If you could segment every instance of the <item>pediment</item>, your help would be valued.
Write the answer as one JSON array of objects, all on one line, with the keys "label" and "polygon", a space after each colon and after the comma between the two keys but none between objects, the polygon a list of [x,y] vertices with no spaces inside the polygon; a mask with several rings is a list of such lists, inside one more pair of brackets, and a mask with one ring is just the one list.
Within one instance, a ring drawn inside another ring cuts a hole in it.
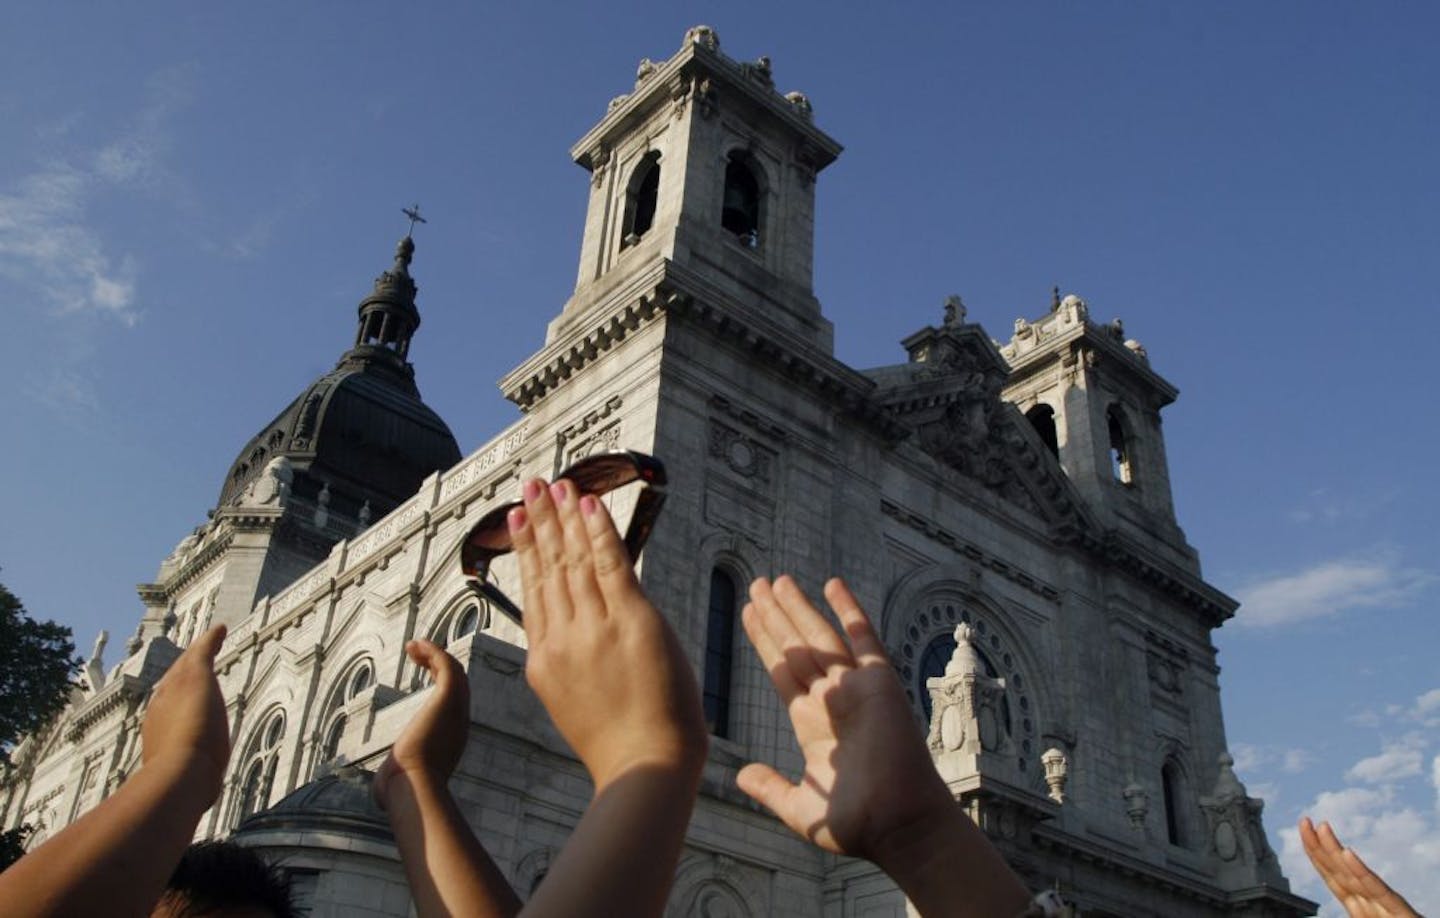
[{"label": "pediment", "polygon": [[1065,538],[1093,528],[1079,496],[1057,461],[1018,409],[1000,396],[1010,372],[1007,364],[981,327],[960,322],[923,330],[903,342],[912,357],[909,363],[868,372],[877,385],[876,397],[888,412],[911,430],[913,444],[945,466],[1043,520]]}]

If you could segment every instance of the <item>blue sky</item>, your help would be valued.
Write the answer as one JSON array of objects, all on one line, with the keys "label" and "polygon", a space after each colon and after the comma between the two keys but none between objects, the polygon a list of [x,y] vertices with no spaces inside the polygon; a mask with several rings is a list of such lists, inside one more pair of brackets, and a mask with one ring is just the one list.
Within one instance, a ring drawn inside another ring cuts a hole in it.
[{"label": "blue sky", "polygon": [[899,339],[938,318],[945,294],[958,293],[994,337],[1046,310],[1052,283],[1086,297],[1098,319],[1121,318],[1183,395],[1164,418],[1179,517],[1213,581],[1248,604],[1218,635],[1228,732],[1245,781],[1268,798],[1267,825],[1298,889],[1320,895],[1285,831],[1302,810],[1336,817],[1342,832],[1428,908],[1440,908],[1440,677],[1437,670],[1436,410],[1427,368],[1436,337],[1440,122],[1439,12],[1422,2],[885,4],[850,14],[830,4],[395,4],[319,3],[150,4],[141,19],[114,5],[27,4],[7,12],[8,51],[0,60],[0,431],[0,577],[35,613],[73,625],[85,650],[102,626],[122,641],[141,610],[133,590],[213,504],[233,453],[350,343],[355,309],[406,227],[398,208],[418,200],[427,215],[414,265],[424,322],[412,350],[422,390],[469,452],[513,416],[493,382],[528,355],[573,285],[587,183],[566,150],[631,83],[639,57],[667,58],[689,25],[709,22],[732,57],[772,56],[778,89],[807,92],[820,125],[848,148],[818,182],[816,285],[843,360],[861,367],[901,360]]}]

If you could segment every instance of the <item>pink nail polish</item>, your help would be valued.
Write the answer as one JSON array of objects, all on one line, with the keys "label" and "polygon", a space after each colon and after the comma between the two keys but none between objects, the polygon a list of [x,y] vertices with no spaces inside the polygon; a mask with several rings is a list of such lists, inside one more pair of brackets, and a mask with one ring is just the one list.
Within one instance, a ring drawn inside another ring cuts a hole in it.
[{"label": "pink nail polish", "polygon": [[552,499],[558,504],[564,504],[568,496],[568,490],[563,478],[551,484],[550,489]]},{"label": "pink nail polish", "polygon": [[584,495],[580,500],[579,504],[581,510],[584,515],[589,516],[593,515],[598,508],[598,501],[593,495]]},{"label": "pink nail polish", "polygon": [[527,521],[527,515],[524,507],[515,507],[508,512],[507,517],[507,524],[509,532],[513,534],[523,530]]},{"label": "pink nail polish", "polygon": [[542,492],[542,482],[538,479],[531,479],[524,484],[523,489],[523,496],[526,502],[532,502],[540,496]]}]

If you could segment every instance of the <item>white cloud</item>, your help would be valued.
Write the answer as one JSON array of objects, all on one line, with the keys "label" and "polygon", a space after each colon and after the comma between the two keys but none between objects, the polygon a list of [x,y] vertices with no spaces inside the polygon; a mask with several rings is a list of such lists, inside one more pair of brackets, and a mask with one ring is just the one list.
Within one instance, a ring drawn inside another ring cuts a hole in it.
[{"label": "white cloud", "polygon": [[[160,73],[148,83],[146,103],[121,134],[87,151],[73,149],[51,154],[41,167],[0,189],[0,273],[31,293],[35,303],[58,315],[87,315],[115,320],[132,327],[142,315],[137,303],[138,266],[132,256],[114,251],[115,245],[89,221],[88,211],[97,194],[120,187],[151,189],[162,183],[166,174],[163,158],[171,143],[167,125],[176,108],[189,100],[189,71],[179,70]],[[81,120],[76,114],[60,118],[54,131],[40,133],[46,138],[70,140]]]},{"label": "white cloud", "polygon": [[1413,719],[1427,726],[1440,726],[1440,688],[1435,688],[1418,696],[1409,713]]},{"label": "white cloud", "polygon": [[1295,573],[1284,574],[1253,582],[1236,591],[1242,605],[1235,624],[1252,627],[1274,627],[1338,615],[1350,610],[1407,604],[1437,580],[1431,571],[1402,567],[1394,557],[1379,556],[1371,558],[1343,558],[1320,563]]},{"label": "white cloud", "polygon": [[1280,768],[1287,774],[1297,774],[1304,771],[1314,761],[1314,757],[1308,750],[1301,748],[1293,748],[1285,751],[1282,756]]},{"label": "white cloud", "polygon": [[1388,745],[1380,754],[1360,760],[1346,772],[1347,780],[1376,784],[1391,783],[1401,779],[1415,776],[1421,773],[1423,756],[1419,749],[1398,745]]},{"label": "white cloud", "polygon": [[[1303,812],[1317,822],[1329,821],[1341,842],[1355,850],[1376,873],[1403,895],[1423,914],[1440,908],[1440,755],[1431,760],[1428,774],[1424,774],[1422,750],[1428,740],[1417,731],[1385,744],[1380,754],[1359,760],[1346,774],[1346,780],[1363,784],[1320,792]],[[1296,892],[1322,903],[1321,917],[1346,915],[1325,887],[1305,855],[1296,828],[1286,826],[1277,833],[1281,841],[1279,854],[1282,867]],[[1401,708],[1401,720],[1408,720],[1409,709]]]},{"label": "white cloud", "polygon": [[1297,774],[1307,769],[1314,760],[1314,756],[1309,750],[1302,748],[1284,748],[1279,746],[1261,745],[1239,742],[1231,745],[1229,750],[1234,760],[1234,768],[1237,774],[1246,775],[1265,772],[1277,769],[1287,774]]}]

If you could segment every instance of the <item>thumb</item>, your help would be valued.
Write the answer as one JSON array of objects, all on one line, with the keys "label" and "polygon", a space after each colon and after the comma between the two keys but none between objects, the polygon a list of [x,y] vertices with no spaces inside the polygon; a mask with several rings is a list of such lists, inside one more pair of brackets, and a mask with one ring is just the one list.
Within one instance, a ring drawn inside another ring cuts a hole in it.
[{"label": "thumb", "polygon": [[788,824],[787,811],[790,795],[796,787],[769,765],[761,763],[751,763],[742,768],[735,777],[739,788],[754,800],[770,810]]},{"label": "thumb", "polygon": [[191,644],[191,648],[202,655],[209,663],[213,662],[222,646],[227,634],[227,627],[223,624],[218,624],[210,628]]}]

